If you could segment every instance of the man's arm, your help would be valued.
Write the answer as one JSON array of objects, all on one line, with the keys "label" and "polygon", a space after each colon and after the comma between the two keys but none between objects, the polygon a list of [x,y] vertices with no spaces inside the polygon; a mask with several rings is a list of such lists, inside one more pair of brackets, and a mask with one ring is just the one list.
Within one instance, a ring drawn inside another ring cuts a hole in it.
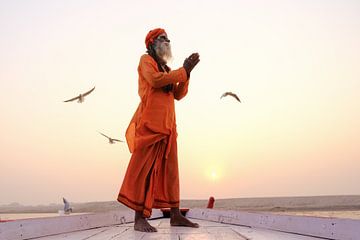
[{"label": "man's arm", "polygon": [[174,98],[178,100],[179,100],[186,96],[188,89],[189,83],[190,73],[194,67],[200,62],[199,55],[198,53],[193,53],[187,58],[185,60],[183,64],[184,69],[185,69],[188,80],[189,81],[181,82],[175,85],[174,94]]},{"label": "man's arm", "polygon": [[189,81],[185,81],[187,82],[182,82],[176,85],[175,84],[174,93],[174,97],[176,100],[180,100],[184,97],[185,97],[188,91]]},{"label": "man's arm", "polygon": [[160,88],[169,84],[175,84],[179,82],[181,83],[187,81],[187,74],[185,68],[183,67],[173,71],[168,72],[170,73],[163,72],[159,72],[157,69],[157,65],[155,61],[149,56],[148,55],[144,55],[141,59],[139,68],[141,73],[145,79],[152,87],[156,88]]}]

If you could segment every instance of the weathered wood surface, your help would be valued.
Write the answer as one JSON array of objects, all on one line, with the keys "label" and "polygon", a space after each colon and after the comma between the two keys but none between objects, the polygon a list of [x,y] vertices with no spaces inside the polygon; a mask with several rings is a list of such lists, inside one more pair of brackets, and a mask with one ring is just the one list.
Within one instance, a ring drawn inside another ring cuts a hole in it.
[{"label": "weathered wood surface", "polygon": [[[341,219],[278,215],[263,213],[251,213],[235,211],[223,211],[207,209],[193,209],[188,212],[187,216],[196,222],[200,222],[200,228],[171,227],[167,218],[154,219],[150,221],[153,226],[157,227],[158,233],[145,233],[134,231],[133,226],[134,211],[117,211],[98,214],[92,214],[45,218],[19,220],[0,224],[0,240],[23,240],[27,239],[48,240],[83,240],[87,239],[92,240],[109,239],[155,239],[159,240],[164,239],[210,239],[214,240],[225,239],[238,239],[242,240],[246,239],[257,240],[313,240],[323,238],[329,239],[356,240],[360,240],[360,220]],[[162,216],[161,211],[155,210],[153,213],[153,218],[158,218]]]},{"label": "weathered wood surface", "polygon": [[301,240],[320,240],[316,238],[302,236],[274,231],[244,227],[201,220],[196,220],[200,224],[200,228],[171,227],[167,218],[152,220],[149,222],[159,230],[155,233],[148,233],[138,232],[133,230],[133,223],[100,228],[75,232],[55,235],[46,237],[38,238],[35,240],[153,240],[223,240]]},{"label": "weathered wood surface", "polygon": [[235,211],[224,211],[209,209],[192,209],[188,212],[187,216],[191,218],[199,219],[237,225],[274,230],[291,233],[322,238],[340,240],[360,240],[360,220],[332,218],[316,217],[303,216],[285,215],[280,215],[268,213],[254,213]]},{"label": "weathered wood surface", "polygon": [[[78,215],[74,215],[42,218],[18,220],[2,223],[0,223],[0,240],[20,240],[40,237],[45,236],[76,231],[123,224],[131,222],[134,220],[134,211],[112,211],[112,212]],[[154,210],[153,213],[152,218],[162,217],[162,214],[160,210]]]}]

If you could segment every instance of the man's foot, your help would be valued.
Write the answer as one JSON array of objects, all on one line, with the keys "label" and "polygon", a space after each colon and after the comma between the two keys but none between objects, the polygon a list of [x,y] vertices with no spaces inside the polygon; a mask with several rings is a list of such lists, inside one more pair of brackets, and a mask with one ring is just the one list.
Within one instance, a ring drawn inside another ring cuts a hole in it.
[{"label": "man's foot", "polygon": [[157,229],[149,224],[147,220],[144,218],[140,218],[136,220],[134,226],[134,230],[144,232],[157,232]]},{"label": "man's foot", "polygon": [[141,212],[136,212],[135,217],[135,219],[134,230],[144,232],[157,232],[157,229],[149,224],[147,220],[143,217]]},{"label": "man's foot", "polygon": [[199,224],[198,223],[194,223],[192,222],[188,219],[183,216],[180,212],[178,208],[176,209],[177,208],[173,209],[172,207],[170,217],[170,225],[173,226],[182,226],[187,227],[198,228],[199,226]]}]

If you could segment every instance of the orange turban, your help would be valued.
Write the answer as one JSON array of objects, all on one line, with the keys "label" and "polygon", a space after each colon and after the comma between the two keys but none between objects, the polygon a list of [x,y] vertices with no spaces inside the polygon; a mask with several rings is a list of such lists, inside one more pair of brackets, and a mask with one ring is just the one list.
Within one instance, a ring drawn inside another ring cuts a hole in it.
[{"label": "orange turban", "polygon": [[164,29],[160,28],[156,28],[156,29],[151,30],[147,35],[145,40],[146,48],[149,48],[149,45],[153,43],[156,38],[161,34],[166,33]]}]

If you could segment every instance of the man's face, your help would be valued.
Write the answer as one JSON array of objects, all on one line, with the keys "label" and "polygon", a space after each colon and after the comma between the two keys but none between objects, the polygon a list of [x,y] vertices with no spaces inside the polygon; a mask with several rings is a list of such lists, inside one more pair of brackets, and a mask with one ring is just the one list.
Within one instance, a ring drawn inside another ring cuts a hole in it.
[{"label": "man's face", "polygon": [[172,55],[170,41],[167,37],[167,33],[163,33],[156,38],[154,42],[154,48],[156,53],[158,57],[164,61],[166,63],[170,60],[172,59]]}]

